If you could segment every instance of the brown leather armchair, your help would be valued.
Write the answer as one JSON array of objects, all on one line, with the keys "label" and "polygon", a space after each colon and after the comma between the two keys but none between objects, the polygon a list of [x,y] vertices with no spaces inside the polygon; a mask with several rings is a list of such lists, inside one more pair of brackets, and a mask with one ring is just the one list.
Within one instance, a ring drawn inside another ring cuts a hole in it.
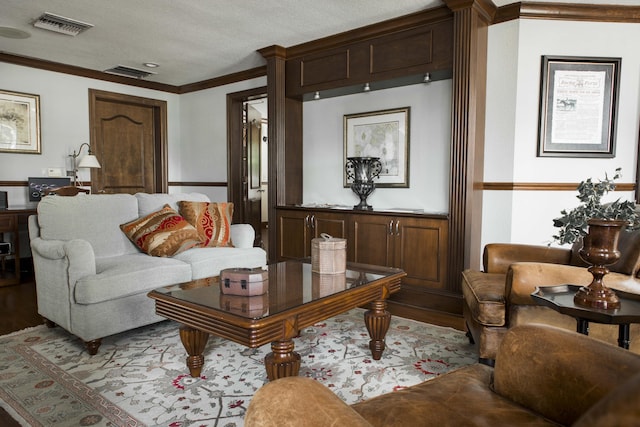
[{"label": "brown leather armchair", "polygon": [[[462,275],[463,311],[470,339],[477,344],[480,361],[491,364],[504,334],[513,326],[532,323],[542,323],[576,331],[576,319],[563,315],[549,308],[536,305],[531,296],[537,287],[552,286],[567,284],[588,285],[593,278],[578,254],[579,244],[570,249],[541,246],[502,243],[488,245],[484,248],[483,261],[484,271],[466,270]],[[610,272],[603,281],[610,288],[640,294],[640,281],[638,277],[640,266],[640,231],[621,233],[618,246],[621,253],[620,261],[609,267]],[[614,325],[605,325],[590,323],[590,336],[616,344],[618,336],[618,327]],[[640,325],[631,325],[631,350],[640,354]]]},{"label": "brown leather armchair", "polygon": [[252,398],[245,417],[245,427],[260,427],[399,426],[548,426],[569,425],[579,427],[639,425],[640,419],[640,355],[627,351],[580,334],[544,325],[527,325],[511,329],[505,336],[496,357],[495,368],[480,363],[462,368],[400,391],[392,392],[349,406],[318,381],[302,377],[283,378],[264,385]]}]

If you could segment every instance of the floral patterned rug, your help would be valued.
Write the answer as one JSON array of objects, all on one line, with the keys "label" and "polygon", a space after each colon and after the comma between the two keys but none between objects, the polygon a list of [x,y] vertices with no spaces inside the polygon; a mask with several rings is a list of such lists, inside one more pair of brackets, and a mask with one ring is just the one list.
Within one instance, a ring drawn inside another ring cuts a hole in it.
[{"label": "floral patterned rug", "polygon": [[[50,329],[40,326],[0,337],[0,405],[24,426],[166,426],[170,427],[203,426],[237,427],[243,425],[243,416],[254,392],[267,381],[263,359],[270,350],[270,344],[253,350],[220,338],[210,337],[205,354],[205,364],[200,378],[190,378],[185,363],[186,353],[179,339],[177,323],[167,321],[104,339],[97,355],[89,357],[80,341],[60,328]],[[476,362],[477,354],[461,331],[394,317],[386,337],[387,347],[380,361],[373,361],[368,346],[369,338],[363,320],[364,310],[356,309],[302,330],[295,342],[296,351],[302,356],[300,375],[311,377],[323,383],[349,404],[419,383],[446,372]]]}]

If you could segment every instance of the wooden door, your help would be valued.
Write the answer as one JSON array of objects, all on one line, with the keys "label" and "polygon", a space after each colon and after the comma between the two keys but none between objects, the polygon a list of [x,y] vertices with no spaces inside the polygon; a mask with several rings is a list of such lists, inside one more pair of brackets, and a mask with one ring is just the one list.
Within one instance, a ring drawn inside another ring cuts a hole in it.
[{"label": "wooden door", "polygon": [[90,111],[91,143],[92,149],[101,164],[101,168],[92,170],[92,191],[97,192],[117,193],[160,192],[167,192],[166,163],[166,102],[162,101],[100,91],[90,90]]},{"label": "wooden door", "polygon": [[384,266],[393,266],[393,262],[392,239],[391,230],[393,218],[385,216],[358,214],[352,215],[350,236],[347,249],[348,253],[348,260],[356,262]]}]

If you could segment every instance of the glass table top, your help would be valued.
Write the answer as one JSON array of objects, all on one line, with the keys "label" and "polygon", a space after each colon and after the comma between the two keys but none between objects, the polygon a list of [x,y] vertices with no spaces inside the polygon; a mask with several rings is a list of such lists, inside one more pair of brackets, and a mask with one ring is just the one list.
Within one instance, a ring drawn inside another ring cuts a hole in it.
[{"label": "glass table top", "polygon": [[221,294],[218,277],[201,279],[158,289],[153,292],[186,302],[206,307],[214,310],[227,312],[253,319],[259,319],[358,287],[365,286],[375,281],[401,272],[401,270],[390,268],[365,265],[348,264],[345,274],[322,274],[311,272],[311,263],[298,261],[287,261],[268,265],[269,290],[266,294],[249,297]]}]

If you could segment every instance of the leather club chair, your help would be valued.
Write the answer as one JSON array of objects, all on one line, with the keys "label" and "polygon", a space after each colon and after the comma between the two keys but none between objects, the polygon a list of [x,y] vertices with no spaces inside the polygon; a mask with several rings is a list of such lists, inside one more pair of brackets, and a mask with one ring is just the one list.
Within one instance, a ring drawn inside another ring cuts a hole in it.
[{"label": "leather club chair", "polygon": [[[462,275],[463,311],[470,339],[477,344],[480,362],[492,365],[499,345],[508,329],[518,325],[533,323],[542,323],[576,331],[577,322],[575,318],[560,314],[550,308],[537,305],[530,295],[539,287],[569,284],[588,285],[593,277],[587,270],[587,266],[578,254],[581,244],[576,244],[570,248],[501,243],[485,245],[483,256],[483,271],[465,270]],[[611,272],[604,277],[605,286],[640,295],[640,231],[624,232],[620,234],[618,249],[621,253],[620,260],[608,268]],[[605,325],[590,322],[588,335],[617,345],[618,325]],[[630,333],[631,339],[630,350],[640,354],[640,325],[632,324]]]},{"label": "leather club chair", "polygon": [[638,425],[640,418],[640,355],[580,334],[545,325],[525,325],[512,329],[506,334],[497,354],[494,368],[479,363],[456,370],[403,390],[387,393],[349,406],[318,381],[304,377],[288,377],[271,382],[260,388],[252,398],[245,417],[245,427],[324,427],[347,426],[351,427],[460,426],[568,426],[581,427]]}]

